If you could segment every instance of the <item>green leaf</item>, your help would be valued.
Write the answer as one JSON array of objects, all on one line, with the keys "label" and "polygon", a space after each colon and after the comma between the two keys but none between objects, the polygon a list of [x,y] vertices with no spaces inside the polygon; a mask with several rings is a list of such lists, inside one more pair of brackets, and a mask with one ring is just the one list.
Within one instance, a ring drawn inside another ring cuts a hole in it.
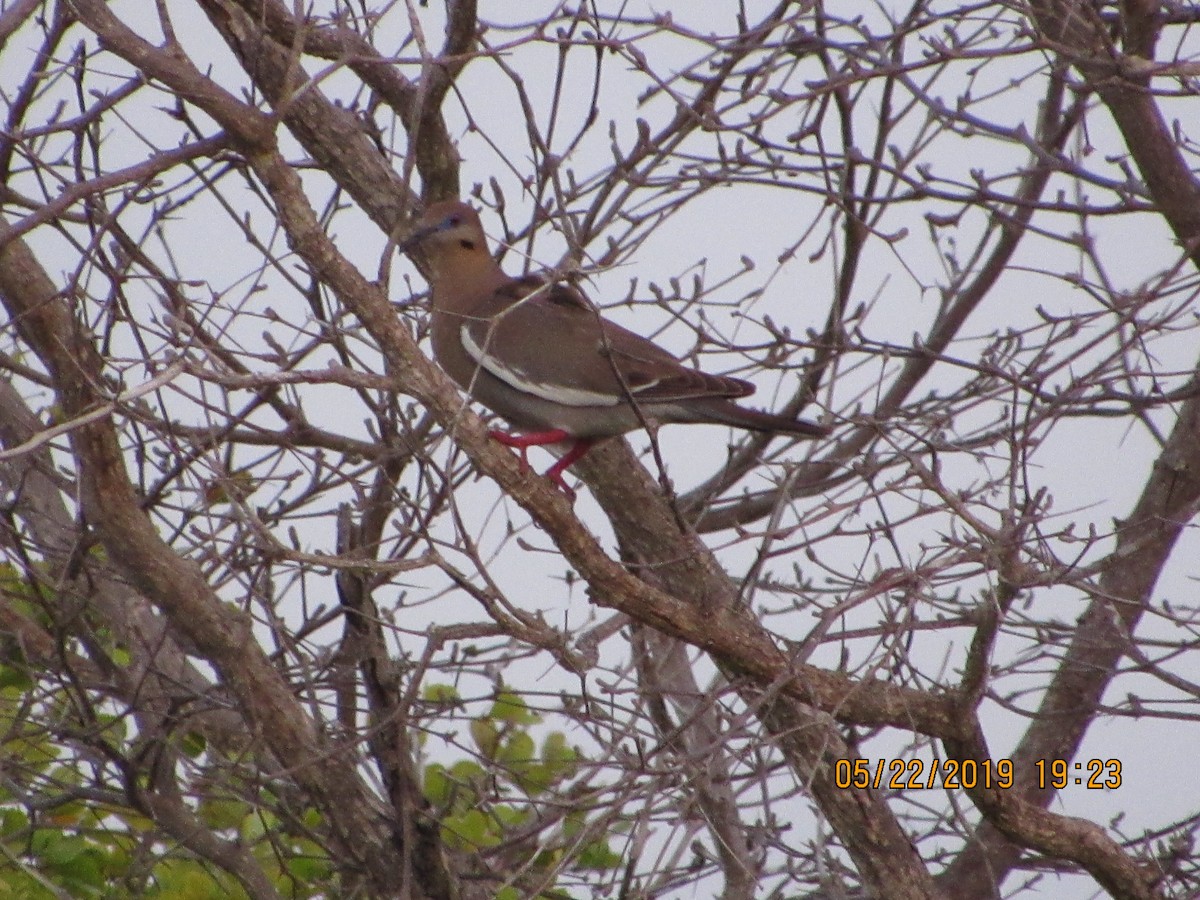
[{"label": "green leaf", "polygon": [[491,719],[480,718],[474,720],[470,723],[469,728],[473,741],[482,755],[489,759],[494,759],[500,743],[500,735],[498,727]]},{"label": "green leaf", "polygon": [[578,768],[580,757],[578,750],[567,743],[566,736],[561,732],[555,731],[546,736],[543,742],[541,756],[543,761],[555,774],[557,778],[564,778],[573,775]]},{"label": "green leaf", "polygon": [[622,864],[622,857],[610,849],[606,841],[601,840],[591,843],[582,849],[577,859],[577,864],[580,868],[605,871],[617,868]]},{"label": "green leaf", "polygon": [[0,835],[6,838],[25,831],[29,825],[29,820],[26,814],[21,810],[13,808],[5,808],[0,814]]},{"label": "green leaf", "polygon": [[477,804],[479,793],[477,786],[486,777],[482,767],[470,760],[459,760],[448,770],[441,764],[433,763],[426,767],[424,789],[426,797],[437,806],[444,808],[465,809]]},{"label": "green leaf", "polygon": [[231,799],[210,799],[201,803],[199,810],[199,817],[206,824],[215,829],[233,829],[238,828],[250,813],[250,806],[243,801]]},{"label": "green leaf", "polygon": [[218,880],[191,860],[173,860],[163,862],[155,867],[155,881],[158,888],[150,895],[159,900],[213,900],[244,896],[241,892],[234,893],[224,888]]},{"label": "green leaf", "polygon": [[332,870],[329,860],[325,857],[305,854],[289,857],[286,863],[286,867],[289,874],[303,885],[312,885],[320,883],[329,878]]},{"label": "green leaf", "polygon": [[474,795],[474,785],[485,780],[487,774],[483,767],[471,760],[461,760],[451,765],[450,772],[452,778],[462,786],[471,787]]},{"label": "green leaf", "polygon": [[542,764],[536,763],[526,767],[517,774],[516,779],[518,787],[530,797],[544,793],[554,784],[556,779],[553,770]]},{"label": "green leaf", "polygon": [[526,732],[522,731],[511,734],[500,750],[498,761],[516,772],[522,771],[537,761],[534,739]]},{"label": "green leaf", "polygon": [[510,691],[501,691],[497,696],[489,717],[514,725],[527,726],[541,722],[541,717],[529,709],[520,695]]},{"label": "green leaf", "polygon": [[425,767],[423,791],[426,798],[435,806],[444,807],[450,803],[454,786],[444,766],[437,763],[433,763]]},{"label": "green leaf", "polygon": [[509,770],[513,782],[528,794],[538,793],[548,787],[552,779],[548,771],[538,760],[533,739],[527,732],[521,731],[511,735],[506,743],[502,746],[498,761]]},{"label": "green leaf", "polygon": [[68,861],[53,866],[66,885],[78,889],[80,893],[95,894],[109,881],[104,873],[103,854],[94,849],[86,848]]},{"label": "green leaf", "polygon": [[4,665],[0,667],[0,687],[14,687],[22,691],[27,691],[33,686],[34,682],[25,668]]},{"label": "green leaf", "polygon": [[457,704],[461,702],[461,696],[456,688],[451,685],[434,683],[425,685],[422,690],[422,698],[430,703]]},{"label": "green leaf", "polygon": [[259,809],[244,818],[240,825],[240,832],[243,839],[253,844],[276,829],[278,818],[265,809]]},{"label": "green leaf", "polygon": [[63,865],[70,862],[87,849],[87,843],[81,838],[74,835],[65,835],[60,832],[42,829],[35,833],[34,840],[31,844],[38,858],[46,864],[53,866]]},{"label": "green leaf", "polygon": [[532,809],[519,807],[508,804],[499,804],[491,810],[497,828],[503,833],[526,824],[534,815]]},{"label": "green leaf", "polygon": [[491,847],[500,843],[501,837],[494,825],[493,820],[478,809],[472,808],[453,818],[453,822],[447,824],[464,849]]}]

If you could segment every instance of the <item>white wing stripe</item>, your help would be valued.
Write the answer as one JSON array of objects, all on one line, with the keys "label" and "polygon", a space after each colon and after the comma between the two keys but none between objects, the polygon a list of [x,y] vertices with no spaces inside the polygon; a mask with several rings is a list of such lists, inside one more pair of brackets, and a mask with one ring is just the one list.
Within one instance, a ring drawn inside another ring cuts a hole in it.
[{"label": "white wing stripe", "polygon": [[459,331],[462,345],[469,356],[483,369],[518,391],[532,395],[547,401],[568,406],[586,407],[591,406],[613,406],[621,402],[621,397],[610,393],[601,393],[579,388],[537,382],[529,379],[527,373],[515,368],[506,366],[494,356],[487,353],[474,339],[470,332],[470,324],[464,324]]}]

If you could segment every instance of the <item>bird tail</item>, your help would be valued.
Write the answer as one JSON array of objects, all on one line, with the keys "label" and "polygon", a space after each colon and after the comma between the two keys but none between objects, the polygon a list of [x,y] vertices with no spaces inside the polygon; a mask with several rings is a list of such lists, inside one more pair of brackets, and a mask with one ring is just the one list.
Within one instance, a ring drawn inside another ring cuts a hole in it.
[{"label": "bird tail", "polygon": [[702,420],[760,432],[785,433],[815,438],[828,436],[832,431],[829,427],[804,419],[796,419],[743,407],[727,400],[704,403],[700,408],[707,416]]}]

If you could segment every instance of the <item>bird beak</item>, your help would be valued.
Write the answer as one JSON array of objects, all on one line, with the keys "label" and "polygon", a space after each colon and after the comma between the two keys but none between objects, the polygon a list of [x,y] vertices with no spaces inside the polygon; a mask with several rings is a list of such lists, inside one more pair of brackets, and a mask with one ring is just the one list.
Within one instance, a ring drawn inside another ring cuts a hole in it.
[{"label": "bird beak", "polygon": [[411,249],[442,228],[441,224],[423,227],[415,231],[404,240],[397,245],[396,250],[399,253],[404,253]]},{"label": "bird beak", "polygon": [[397,253],[403,253],[411,249],[435,233],[450,230],[456,226],[458,221],[453,218],[449,217],[441,221],[418,229],[397,245]]}]

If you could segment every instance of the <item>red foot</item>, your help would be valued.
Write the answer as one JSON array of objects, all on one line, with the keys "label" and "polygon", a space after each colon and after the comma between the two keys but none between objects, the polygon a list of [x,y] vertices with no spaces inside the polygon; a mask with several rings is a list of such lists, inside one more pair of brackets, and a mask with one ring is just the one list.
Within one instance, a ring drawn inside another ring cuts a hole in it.
[{"label": "red foot", "polygon": [[488,433],[490,437],[502,444],[519,450],[519,454],[523,471],[530,468],[527,456],[527,448],[531,446],[538,446],[562,442],[571,438],[566,432],[560,429],[556,429],[520,435],[491,428]]},{"label": "red foot", "polygon": [[575,497],[575,491],[567,485],[563,479],[562,473],[586,454],[594,443],[592,439],[576,439],[569,450],[546,471],[545,476],[555,484],[573,501]]},{"label": "red foot", "polygon": [[[560,429],[550,430],[519,435],[498,430],[489,430],[489,436],[505,445],[519,450],[523,468],[529,468],[527,457],[527,448],[531,446],[539,446],[564,442],[572,439],[568,433]],[[563,472],[584,456],[596,441],[589,439],[574,439],[570,449],[544,474],[573,501],[575,497],[575,491],[564,482]]]}]

